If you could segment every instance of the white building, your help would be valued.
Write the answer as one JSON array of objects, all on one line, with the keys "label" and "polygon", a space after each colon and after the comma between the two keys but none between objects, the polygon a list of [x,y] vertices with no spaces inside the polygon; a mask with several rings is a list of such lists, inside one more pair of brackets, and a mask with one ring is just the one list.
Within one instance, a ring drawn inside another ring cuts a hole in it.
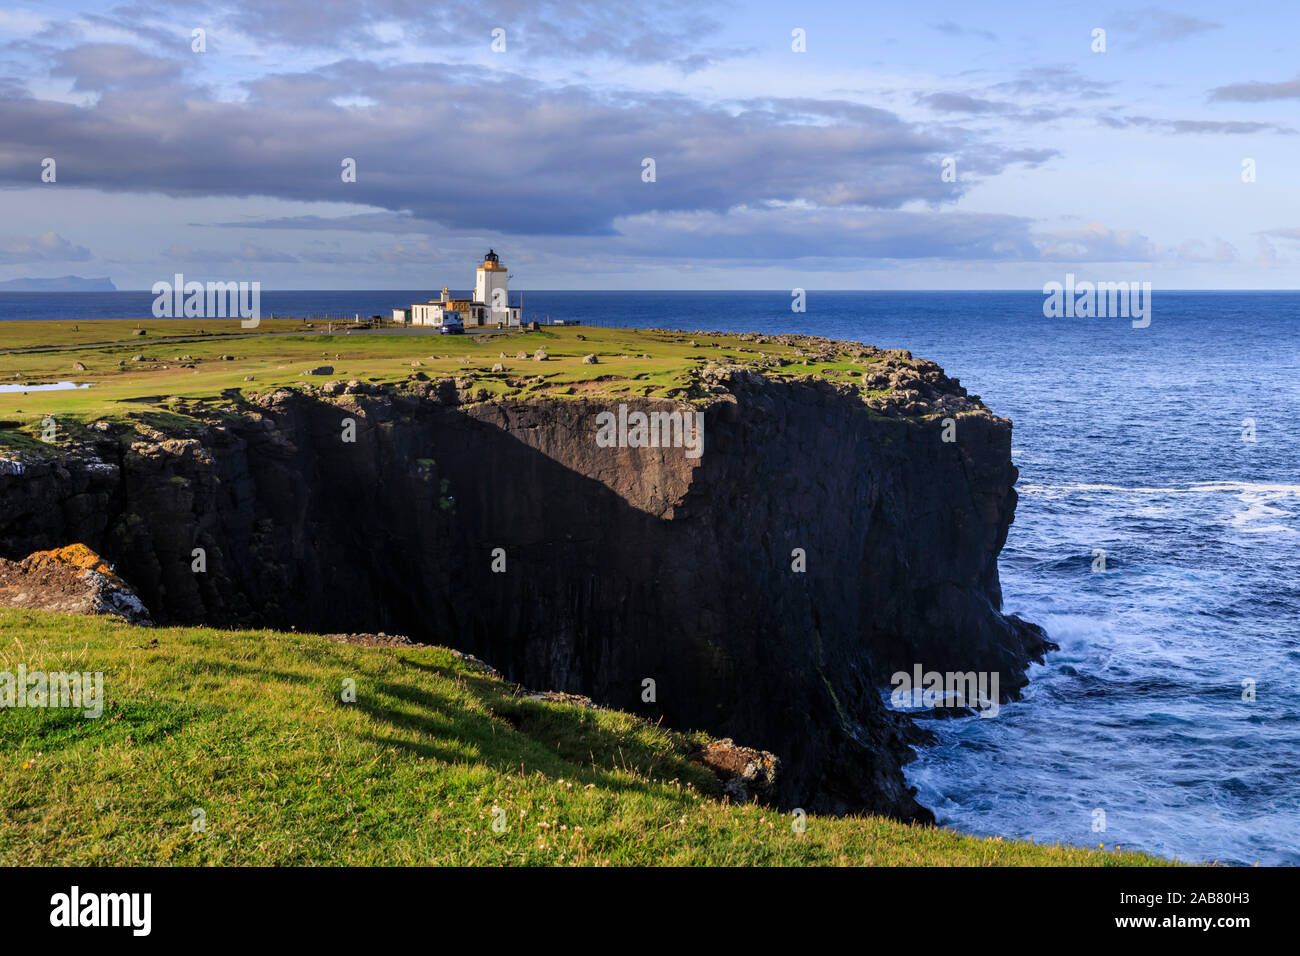
[{"label": "white building", "polygon": [[455,325],[483,327],[521,325],[522,306],[510,306],[508,294],[508,271],[500,262],[494,251],[490,250],[477,270],[473,299],[451,299],[448,287],[443,288],[439,299],[414,304],[408,309],[394,309],[393,316],[394,322],[416,326],[450,326]]}]

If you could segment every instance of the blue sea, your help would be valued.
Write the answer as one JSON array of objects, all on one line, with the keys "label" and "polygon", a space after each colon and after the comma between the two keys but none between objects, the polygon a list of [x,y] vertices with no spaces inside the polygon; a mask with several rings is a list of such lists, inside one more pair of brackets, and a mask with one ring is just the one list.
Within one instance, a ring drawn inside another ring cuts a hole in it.
[{"label": "blue sea", "polygon": [[[808,293],[806,313],[795,314],[784,292],[526,292],[527,317],[577,319],[594,324],[814,334],[909,350],[937,362],[1014,425],[1013,457],[1021,472],[1019,509],[1000,562],[1006,609],[1044,626],[1061,649],[1033,668],[1026,696],[991,719],[930,721],[940,743],[921,749],[907,776],[942,823],[968,832],[1147,850],[1184,860],[1300,865],[1300,293],[1155,292],[1150,327],[1136,330],[1126,319],[1046,319],[1040,293]],[[149,293],[24,294],[0,294],[0,318],[150,317]],[[430,297],[421,292],[263,293],[262,314],[368,316]]]}]

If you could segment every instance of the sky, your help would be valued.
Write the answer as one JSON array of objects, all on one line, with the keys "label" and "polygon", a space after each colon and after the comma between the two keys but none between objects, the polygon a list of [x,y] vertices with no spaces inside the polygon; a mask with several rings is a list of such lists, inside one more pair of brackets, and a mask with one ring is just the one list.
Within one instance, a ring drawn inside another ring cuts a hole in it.
[{"label": "sky", "polygon": [[1300,289],[1300,7],[1274,2],[1103,5],[1097,2],[693,3],[674,0],[450,0],[183,0],[113,4],[8,1],[0,11],[0,277],[109,276],[119,289],[148,289],[158,280],[259,281],[264,289],[466,289],[488,247],[510,268],[512,289],[1037,289],[1070,273],[1096,281],[1150,281],[1155,289]]}]

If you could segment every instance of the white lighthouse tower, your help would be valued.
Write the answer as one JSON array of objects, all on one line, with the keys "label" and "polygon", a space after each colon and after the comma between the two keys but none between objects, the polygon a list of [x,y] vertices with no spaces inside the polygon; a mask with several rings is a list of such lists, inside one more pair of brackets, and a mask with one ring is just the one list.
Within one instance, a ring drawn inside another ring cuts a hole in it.
[{"label": "white lighthouse tower", "polygon": [[506,268],[499,263],[498,256],[490,249],[482,264],[477,268],[474,301],[482,303],[487,307],[488,322],[501,322],[509,324],[510,316],[507,287],[508,273]]}]

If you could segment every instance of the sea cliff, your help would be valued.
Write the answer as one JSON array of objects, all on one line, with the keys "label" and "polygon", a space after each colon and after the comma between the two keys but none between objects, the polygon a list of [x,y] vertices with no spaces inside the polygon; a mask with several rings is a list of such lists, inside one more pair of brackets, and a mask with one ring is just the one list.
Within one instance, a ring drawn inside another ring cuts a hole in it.
[{"label": "sea cliff", "polygon": [[[0,471],[0,558],[82,541],[112,562],[160,623],[392,632],[474,653],[520,684],[579,694],[681,728],[699,729],[769,751],[781,758],[778,802],[817,813],[881,812],[906,820],[932,820],[905,784],[901,769],[925,731],[882,705],[880,690],[895,670],[997,671],[1004,700],[1016,697],[1028,663],[1050,647],[1039,628],[1002,613],[997,561],[1016,507],[1010,425],[932,363],[851,343],[845,353],[862,364],[850,383],[747,364],[699,363],[687,389],[670,398],[571,386],[553,395],[484,392],[471,375],[432,378],[417,372],[401,385],[335,381],[302,387],[228,391],[221,405],[192,406],[175,422],[104,423],[71,442]],[[702,413],[704,452],[692,458],[679,447],[601,447],[598,418],[621,404],[629,411]],[[843,345],[803,339],[808,355]]]}]

